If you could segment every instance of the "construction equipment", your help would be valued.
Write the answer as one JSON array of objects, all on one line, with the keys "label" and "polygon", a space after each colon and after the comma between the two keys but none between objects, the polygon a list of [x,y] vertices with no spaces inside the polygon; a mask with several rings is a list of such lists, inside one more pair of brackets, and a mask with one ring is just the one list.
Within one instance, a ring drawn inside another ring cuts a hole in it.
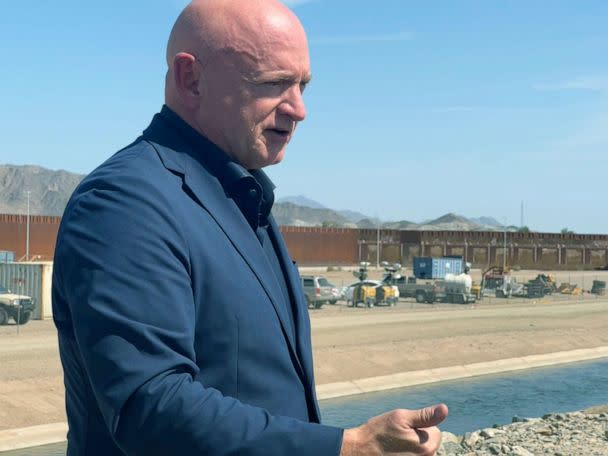
[{"label": "construction equipment", "polygon": [[557,291],[562,294],[569,295],[581,295],[583,291],[582,289],[575,284],[565,283],[561,283],[557,290]]},{"label": "construction equipment", "polygon": [[557,286],[556,277],[552,274],[539,274],[537,277],[538,280],[541,280],[545,282],[549,290],[547,294],[550,294],[557,291]]},{"label": "construction equipment", "polygon": [[360,303],[369,308],[379,305],[386,305],[393,306],[398,302],[399,292],[397,286],[393,284],[394,279],[400,277],[397,273],[401,268],[401,265],[397,263],[391,265],[385,262],[382,263],[385,269],[384,277],[382,282],[373,283],[373,281],[366,280],[368,275],[367,269],[371,263],[361,261],[359,270],[353,272],[353,275],[359,279],[359,283],[354,286],[352,296],[352,306],[357,307]]},{"label": "construction equipment", "polygon": [[396,281],[401,278],[400,270],[401,272],[401,263],[388,263],[386,260],[379,264],[384,268],[384,274],[382,277],[382,285],[376,287],[376,304],[385,304],[391,306],[391,307],[395,305],[399,299],[399,289],[397,286]]},{"label": "construction equipment", "polygon": [[400,294],[398,287],[395,283],[397,279],[401,278],[399,271],[403,268],[400,263],[389,264],[388,262],[384,261],[380,264],[385,270],[382,281],[382,285],[376,288],[376,303],[384,303],[390,306],[394,306],[397,302]]},{"label": "construction equipment", "polygon": [[376,304],[385,304],[391,306],[396,305],[399,296],[395,286],[389,285],[382,285],[375,288],[376,297]]},{"label": "construction equipment", "polygon": [[367,269],[371,264],[368,262],[361,262],[358,271],[353,271],[353,275],[358,278],[360,282],[353,288],[353,298],[352,303],[355,308],[361,303],[370,308],[374,306],[376,302],[376,294],[375,290],[376,286],[369,285],[364,283],[368,275]]},{"label": "construction equipment", "polygon": [[498,266],[493,266],[482,273],[481,295],[486,296],[495,296],[501,298],[509,298],[513,296],[520,296],[524,294],[524,284],[518,283],[515,277],[511,276],[509,269]]},{"label": "construction equipment", "polygon": [[482,294],[482,291],[481,284],[479,284],[474,281],[473,280],[471,287],[471,294],[475,296],[476,299],[480,299]]},{"label": "construction equipment", "polygon": [[374,286],[362,284],[358,284],[353,291],[353,306],[356,307],[361,304],[370,308],[374,307],[376,303],[376,287]]},{"label": "construction equipment", "polygon": [[525,284],[525,296],[529,298],[540,298],[553,293],[557,291],[557,285],[556,287],[555,277],[551,275],[539,274],[536,278],[529,281]]}]

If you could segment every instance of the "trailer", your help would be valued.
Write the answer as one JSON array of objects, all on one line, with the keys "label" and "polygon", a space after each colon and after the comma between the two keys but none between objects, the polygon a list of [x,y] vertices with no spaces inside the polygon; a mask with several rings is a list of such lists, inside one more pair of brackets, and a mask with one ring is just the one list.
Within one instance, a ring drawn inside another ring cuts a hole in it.
[{"label": "trailer", "polygon": [[472,279],[468,273],[456,274],[447,274],[444,280],[444,285],[445,295],[444,302],[447,302],[457,304],[467,304],[476,302],[476,296],[471,292],[472,286]]}]

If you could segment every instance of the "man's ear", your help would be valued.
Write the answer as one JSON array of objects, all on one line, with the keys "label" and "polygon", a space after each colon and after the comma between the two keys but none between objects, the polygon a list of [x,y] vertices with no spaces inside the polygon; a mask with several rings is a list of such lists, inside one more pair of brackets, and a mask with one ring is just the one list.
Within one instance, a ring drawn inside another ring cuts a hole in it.
[{"label": "man's ear", "polygon": [[190,108],[196,108],[200,103],[200,94],[199,85],[201,74],[201,69],[197,62],[196,58],[192,55],[184,52],[181,52],[175,55],[173,62],[173,81],[177,94],[184,105]]}]

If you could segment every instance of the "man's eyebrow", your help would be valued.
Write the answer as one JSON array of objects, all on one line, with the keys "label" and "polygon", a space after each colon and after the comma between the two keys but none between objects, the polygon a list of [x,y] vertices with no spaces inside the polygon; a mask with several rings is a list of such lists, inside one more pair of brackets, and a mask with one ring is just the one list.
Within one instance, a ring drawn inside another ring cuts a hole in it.
[{"label": "man's eyebrow", "polygon": [[[272,71],[274,72],[258,73],[260,74],[243,75],[244,79],[251,83],[257,84],[261,84],[269,82],[296,82],[299,78],[291,72],[283,71]],[[312,77],[309,73],[302,78],[301,83],[308,84],[311,80]]]}]

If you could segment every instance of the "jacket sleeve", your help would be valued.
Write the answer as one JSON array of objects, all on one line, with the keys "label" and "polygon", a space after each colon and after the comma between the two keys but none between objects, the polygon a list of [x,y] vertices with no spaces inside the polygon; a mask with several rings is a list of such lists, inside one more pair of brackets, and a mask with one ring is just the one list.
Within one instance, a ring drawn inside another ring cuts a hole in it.
[{"label": "jacket sleeve", "polygon": [[68,303],[74,326],[74,334],[85,369],[106,425],[118,446],[128,455],[272,455],[309,456],[338,455],[344,430],[270,414],[265,410],[242,403],[194,380],[198,372],[193,344],[195,331],[194,309],[187,243],[180,230],[180,221],[173,219],[170,202],[159,186],[136,176],[121,176],[118,182],[105,180],[81,185],[66,211],[58,239],[55,262],[57,284]]}]

